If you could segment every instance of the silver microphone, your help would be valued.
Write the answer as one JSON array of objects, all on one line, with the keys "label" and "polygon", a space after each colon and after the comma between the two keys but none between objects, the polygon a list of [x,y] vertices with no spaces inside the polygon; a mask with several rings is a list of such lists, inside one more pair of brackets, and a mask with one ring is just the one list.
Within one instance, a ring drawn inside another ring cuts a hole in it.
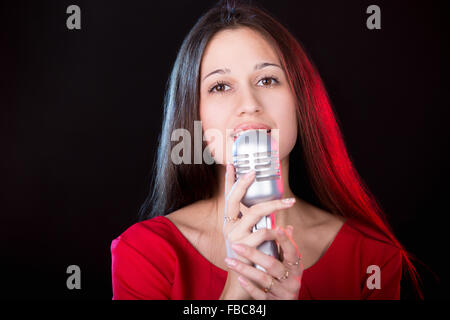
[{"label": "silver microphone", "polygon": [[[236,172],[236,179],[253,170],[255,171],[255,179],[249,187],[241,202],[248,207],[258,203],[272,200],[281,199],[283,195],[283,186],[280,165],[279,154],[277,144],[267,131],[262,129],[247,130],[238,136],[233,145],[233,162]],[[277,246],[275,241],[264,241],[257,249],[264,253],[279,259],[279,255]],[[272,229],[272,225],[270,215],[264,217],[253,227],[252,232],[265,228]],[[258,269],[265,271],[263,267],[256,265]]]}]

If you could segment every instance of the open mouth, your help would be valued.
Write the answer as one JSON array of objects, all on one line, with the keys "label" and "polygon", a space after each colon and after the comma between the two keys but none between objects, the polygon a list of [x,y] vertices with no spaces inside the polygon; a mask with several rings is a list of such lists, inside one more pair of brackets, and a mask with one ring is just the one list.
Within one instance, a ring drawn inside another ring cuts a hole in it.
[{"label": "open mouth", "polygon": [[256,129],[258,128],[248,128],[250,129],[240,130],[237,131],[231,135],[233,139],[233,142],[236,141],[237,138],[245,132],[249,131],[250,130],[267,130],[265,131],[269,134],[271,133],[271,129],[262,128]]}]

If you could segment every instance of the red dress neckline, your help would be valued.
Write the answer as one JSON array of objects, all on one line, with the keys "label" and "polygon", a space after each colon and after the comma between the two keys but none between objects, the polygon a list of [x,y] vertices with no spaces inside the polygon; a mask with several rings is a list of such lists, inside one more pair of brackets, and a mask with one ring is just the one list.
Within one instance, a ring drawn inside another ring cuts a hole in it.
[{"label": "red dress neckline", "polygon": [[[179,239],[181,239],[193,253],[209,265],[218,271],[222,276],[226,276],[229,272],[214,264],[201,254],[191,243],[178,228],[171,220],[164,216],[160,216],[155,218],[156,219],[160,218],[164,221],[168,222],[168,224],[175,232]],[[340,240],[345,229],[348,227],[347,222],[348,219],[346,219],[335,236],[331,244],[319,259],[311,266],[303,270],[303,273],[307,272],[308,273],[322,265],[326,259],[330,254],[329,252],[334,250],[332,249],[337,246],[337,244]]]}]

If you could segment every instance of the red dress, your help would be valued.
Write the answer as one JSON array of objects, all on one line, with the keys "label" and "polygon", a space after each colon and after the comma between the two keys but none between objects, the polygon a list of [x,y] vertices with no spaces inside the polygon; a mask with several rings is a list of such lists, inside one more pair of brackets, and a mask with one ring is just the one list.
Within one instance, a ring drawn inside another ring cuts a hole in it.
[{"label": "red dress", "polygon": [[[162,216],[134,224],[111,243],[112,265],[112,277],[113,299],[143,299],[214,300],[220,298],[227,276],[227,272],[211,263],[191,244],[171,221]],[[384,241],[378,234],[359,231],[355,220],[347,219],[341,228],[330,246],[321,258],[312,266],[304,270],[298,299],[400,299],[400,283],[402,271],[402,257],[399,249]],[[379,283],[375,281],[375,271],[370,266],[379,266]]]}]

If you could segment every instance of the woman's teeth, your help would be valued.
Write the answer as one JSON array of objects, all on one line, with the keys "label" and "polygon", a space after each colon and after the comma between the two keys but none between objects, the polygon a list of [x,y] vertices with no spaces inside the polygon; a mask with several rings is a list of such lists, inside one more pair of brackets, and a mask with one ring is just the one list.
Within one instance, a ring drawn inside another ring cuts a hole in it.
[{"label": "woman's teeth", "polygon": [[[233,135],[234,140],[235,140],[242,134],[247,131],[252,130],[265,130],[263,129],[248,129],[246,130],[242,130],[234,134]],[[267,133],[271,134],[269,133],[271,133],[271,129],[266,129]]]}]

